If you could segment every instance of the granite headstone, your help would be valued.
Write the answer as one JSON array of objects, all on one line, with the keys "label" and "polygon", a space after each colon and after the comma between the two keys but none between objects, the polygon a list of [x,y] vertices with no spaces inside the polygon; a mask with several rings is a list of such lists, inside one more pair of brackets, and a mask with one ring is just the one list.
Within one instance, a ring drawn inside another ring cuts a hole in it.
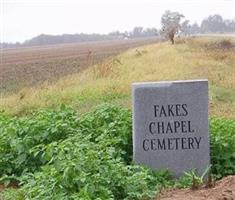
[{"label": "granite headstone", "polygon": [[133,155],[135,163],[147,165],[153,169],[167,169],[171,171],[175,177],[181,176],[184,172],[196,169],[200,176],[207,169],[210,164],[208,121],[208,80],[187,80],[185,81],[146,82],[142,83],[133,83],[132,88],[133,112]]}]

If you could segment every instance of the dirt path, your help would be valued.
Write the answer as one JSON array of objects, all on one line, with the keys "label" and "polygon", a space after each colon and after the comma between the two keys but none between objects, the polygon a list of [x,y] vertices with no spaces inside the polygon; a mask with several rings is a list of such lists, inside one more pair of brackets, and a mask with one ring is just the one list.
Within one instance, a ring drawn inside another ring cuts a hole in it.
[{"label": "dirt path", "polygon": [[176,189],[163,192],[160,196],[155,199],[156,200],[235,200],[235,176],[229,176],[217,182],[213,188],[208,188],[202,187],[202,188],[198,190],[184,189]]}]

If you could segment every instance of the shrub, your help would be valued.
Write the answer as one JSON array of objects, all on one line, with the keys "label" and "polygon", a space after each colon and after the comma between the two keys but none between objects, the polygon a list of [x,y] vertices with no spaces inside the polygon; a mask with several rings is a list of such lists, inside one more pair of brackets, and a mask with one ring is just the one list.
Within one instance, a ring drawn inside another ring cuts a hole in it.
[{"label": "shrub", "polygon": [[[11,117],[0,114],[0,172],[3,180],[7,181],[16,179],[19,180],[22,187],[15,192],[6,192],[7,199],[21,200],[25,199],[38,200],[40,199],[47,200],[74,200],[111,199],[116,200],[143,199],[151,197],[163,187],[170,185],[186,186],[190,185],[189,180],[185,179],[180,182],[173,182],[168,172],[156,172],[142,166],[135,165],[131,162],[132,158],[132,140],[131,113],[129,110],[118,107],[112,105],[104,104],[92,111],[80,116],[70,108],[63,106],[57,110],[40,110],[35,112],[30,116],[21,118]],[[210,119],[212,172],[219,178],[226,175],[235,174],[235,120],[219,119]]]},{"label": "shrub", "polygon": [[76,133],[76,129],[77,123],[78,118],[75,112],[70,108],[62,106],[57,110],[40,110],[32,113],[32,116],[28,117],[17,118],[15,117],[11,118],[6,116],[2,114],[0,117],[0,176],[8,175],[21,176],[22,173],[27,171],[32,172],[39,169],[40,166],[44,163],[34,157],[30,152],[32,148],[36,146],[41,144],[45,145],[51,143],[52,141],[56,141],[67,138],[69,136]]},{"label": "shrub", "polygon": [[[49,200],[58,199],[119,199],[141,199],[151,197],[164,185],[167,184],[170,177],[167,172],[154,172],[144,167],[133,165],[131,162],[132,158],[131,123],[131,114],[129,110],[124,109],[114,106],[105,104],[96,108],[95,110],[80,117],[69,108],[63,107],[56,112],[45,110],[38,111],[31,117],[19,119],[14,118],[14,123],[10,125],[8,122],[4,125],[4,130],[22,121],[25,122],[16,127],[13,135],[17,145],[21,144],[23,149],[22,153],[26,155],[26,159],[21,162],[23,165],[19,168],[18,150],[14,150],[16,145],[9,145],[9,155],[12,151],[12,159],[5,160],[6,164],[12,164],[14,167],[10,174],[17,172],[22,186],[19,190],[19,197],[15,193],[12,198],[21,200],[24,195],[24,199],[51,199]],[[27,172],[23,171],[23,167],[27,168]],[[55,124],[60,127],[55,130]],[[12,121],[9,119],[5,120],[5,117],[3,121]],[[8,138],[10,144],[12,139]],[[52,136],[55,135],[54,141]],[[23,130],[22,134],[18,134]]]},{"label": "shrub", "polygon": [[210,43],[205,44],[205,48],[209,50],[229,50],[234,48],[235,46],[231,40],[227,39],[221,39],[223,40],[214,41],[208,42]]}]

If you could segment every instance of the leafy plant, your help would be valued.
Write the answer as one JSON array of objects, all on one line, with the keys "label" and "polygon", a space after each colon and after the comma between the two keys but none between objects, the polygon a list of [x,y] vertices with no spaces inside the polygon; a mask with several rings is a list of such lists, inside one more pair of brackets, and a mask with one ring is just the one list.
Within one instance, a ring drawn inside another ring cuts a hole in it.
[{"label": "leafy plant", "polygon": [[218,119],[211,119],[210,123],[211,141],[211,153],[212,169],[212,173],[216,175],[218,179],[219,178],[223,177],[223,176],[235,174],[235,120],[229,119],[220,119],[216,118]]},{"label": "leafy plant", "polygon": [[[66,106],[62,106],[56,110],[45,109],[36,111],[29,116],[20,118],[7,116],[2,113],[0,115],[0,181],[6,183],[18,181],[21,186],[19,190],[8,190],[5,192],[7,199],[21,200],[25,199],[36,200],[54,200],[72,200],[111,199],[115,200],[146,199],[152,197],[163,188],[168,186],[189,187],[195,187],[202,184],[204,175],[200,178],[195,171],[186,174],[182,179],[174,181],[166,170],[157,172],[142,166],[138,166],[132,163],[132,138],[131,115],[131,111],[119,107],[107,104],[104,104],[99,106],[91,112],[79,116],[74,110]],[[211,149],[212,165],[211,170],[218,178],[230,174],[235,174],[235,120],[213,119],[210,121],[211,133]]]},{"label": "leafy plant", "polygon": [[189,172],[185,172],[184,176],[177,182],[176,183],[177,186],[182,187],[191,187],[192,190],[197,189],[201,186],[202,186],[206,178],[206,177],[209,173],[211,166],[207,167],[206,169],[201,176],[199,175],[198,174],[196,169],[194,169]]},{"label": "leafy plant", "polygon": [[10,175],[21,176],[22,173],[28,171],[32,172],[39,169],[40,166],[44,163],[33,156],[30,152],[32,148],[38,145],[43,144],[43,145],[51,143],[52,141],[56,141],[64,139],[71,135],[76,133],[76,129],[77,123],[78,118],[75,112],[71,109],[62,105],[61,108],[57,110],[40,110],[32,113],[32,116],[19,118],[14,117],[12,118],[2,115],[0,117],[0,176],[6,175]]},{"label": "leafy plant", "polygon": [[[21,186],[19,199],[22,199],[22,193],[25,199],[51,199],[115,199],[141,199],[154,196],[159,189],[168,184],[170,177],[167,172],[154,172],[149,169],[132,164],[132,145],[131,114],[129,110],[124,109],[111,105],[105,104],[98,107],[93,111],[78,117],[78,115],[69,108],[63,107],[57,111],[41,110],[35,113],[30,117],[19,119],[14,118],[13,124],[9,126],[6,123],[5,128],[15,126],[16,128],[12,138],[7,138],[11,144],[13,139],[16,141],[13,145],[9,145],[9,156],[12,152],[12,160],[7,159],[6,164],[12,164],[14,167],[12,173],[17,172]],[[19,160],[18,156],[19,152],[26,155],[26,159]],[[22,152],[18,150],[17,145],[21,145]],[[18,199],[17,194],[13,199]],[[20,123],[19,127],[14,125]],[[28,170],[23,170],[24,166]],[[18,166],[19,162],[23,165]],[[9,171],[8,175],[12,175]]]}]

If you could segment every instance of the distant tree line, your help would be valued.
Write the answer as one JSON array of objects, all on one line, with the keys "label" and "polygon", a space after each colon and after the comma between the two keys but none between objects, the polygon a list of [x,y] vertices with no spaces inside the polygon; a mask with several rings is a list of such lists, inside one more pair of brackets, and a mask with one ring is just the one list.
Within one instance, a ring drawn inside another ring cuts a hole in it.
[{"label": "distant tree line", "polygon": [[201,33],[228,33],[235,32],[235,19],[232,20],[228,19],[223,19],[222,16],[218,15],[212,15],[202,21],[200,29],[201,29]]},{"label": "distant tree line", "polygon": [[189,23],[189,20],[186,20],[182,25],[182,32],[186,34],[195,34],[199,33],[203,34],[208,33],[235,33],[235,18],[233,19],[223,19],[221,15],[215,14],[217,15],[211,15],[202,21],[201,25],[200,26],[196,23],[192,24]]},{"label": "distant tree line", "polygon": [[169,10],[168,10],[162,15],[161,20],[162,27],[160,32],[163,36],[168,39],[174,44],[174,39],[175,35],[182,35],[186,36],[190,35],[203,34],[225,33],[235,33],[235,19],[231,20],[225,20],[219,15],[212,15],[203,20],[200,26],[196,23],[190,25],[190,21],[186,19],[186,21],[184,15],[178,12],[173,12]]},{"label": "distant tree line", "polygon": [[149,28],[145,29],[142,27],[135,27],[132,31],[128,32],[128,31],[123,32],[115,31],[108,34],[86,34],[82,33],[78,34],[70,34],[56,35],[52,35],[42,34],[33,38],[22,43],[1,43],[1,47],[6,48],[10,48],[28,46],[49,45],[51,44],[70,43],[82,42],[97,41],[112,40],[116,40],[121,39],[119,40],[137,38],[142,37],[146,37],[157,36],[158,32],[156,28]]},{"label": "distant tree line", "polygon": [[184,20],[182,23],[181,21],[185,16],[177,12],[166,11],[163,15],[161,20],[162,24],[162,29],[158,30],[155,28],[147,28],[145,29],[141,26],[133,28],[133,31],[124,31],[126,32],[115,31],[108,34],[83,34],[85,33],[75,34],[51,35],[42,34],[33,38],[22,43],[0,43],[1,48],[7,48],[25,46],[33,46],[53,44],[66,43],[84,42],[93,41],[98,41],[124,39],[128,39],[144,37],[159,36],[163,32],[167,32],[169,39],[173,39],[176,34],[187,35],[203,34],[212,33],[235,33],[235,19],[224,19],[219,14],[211,15],[203,20],[200,26],[196,23],[191,24],[189,20]]}]

